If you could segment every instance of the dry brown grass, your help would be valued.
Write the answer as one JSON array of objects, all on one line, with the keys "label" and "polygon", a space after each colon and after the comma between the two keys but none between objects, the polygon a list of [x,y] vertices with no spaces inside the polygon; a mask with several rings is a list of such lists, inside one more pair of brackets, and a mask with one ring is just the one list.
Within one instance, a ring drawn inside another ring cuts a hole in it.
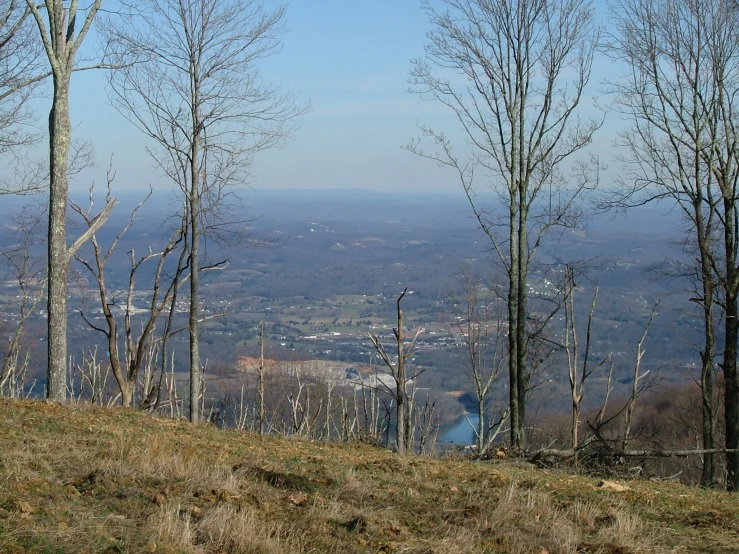
[{"label": "dry brown grass", "polygon": [[365,445],[337,445],[274,437],[262,437],[176,421],[155,419],[130,411],[0,400],[0,553],[156,552],[168,554],[223,553],[306,553],[310,552],[452,554],[471,552],[552,553],[739,552],[739,500],[736,495],[643,481],[629,483],[629,490],[619,493],[599,489],[594,479],[503,464],[399,457]]}]

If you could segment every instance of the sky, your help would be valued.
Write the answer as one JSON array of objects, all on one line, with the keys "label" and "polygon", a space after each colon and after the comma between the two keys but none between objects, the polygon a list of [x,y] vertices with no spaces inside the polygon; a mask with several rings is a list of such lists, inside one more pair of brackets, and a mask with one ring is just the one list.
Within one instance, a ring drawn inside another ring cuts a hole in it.
[{"label": "sky", "polygon": [[[428,24],[419,0],[292,0],[288,7],[286,21],[289,29],[284,38],[282,52],[261,63],[261,72],[266,81],[279,84],[295,93],[299,103],[309,102],[312,110],[302,118],[302,124],[285,148],[258,153],[253,166],[250,185],[256,189],[368,189],[386,192],[438,193],[459,191],[453,173],[402,149],[411,137],[418,136],[417,124],[427,124],[454,134],[460,132],[452,116],[443,106],[407,92],[407,81],[412,59],[422,57]],[[72,188],[87,188],[91,179],[102,181],[111,156],[116,175],[115,188],[138,189],[166,184],[157,173],[145,148],[146,138],[108,104],[103,71],[89,71],[76,74],[72,81],[71,104],[74,137],[94,143],[98,162],[97,171],[84,173],[71,184]],[[48,110],[49,98],[37,101],[42,123]],[[278,6],[278,1],[265,0],[266,6]],[[607,139],[599,139],[601,149],[607,148]],[[597,70],[603,72],[603,64],[597,64]],[[598,93],[595,86],[590,95]]]}]

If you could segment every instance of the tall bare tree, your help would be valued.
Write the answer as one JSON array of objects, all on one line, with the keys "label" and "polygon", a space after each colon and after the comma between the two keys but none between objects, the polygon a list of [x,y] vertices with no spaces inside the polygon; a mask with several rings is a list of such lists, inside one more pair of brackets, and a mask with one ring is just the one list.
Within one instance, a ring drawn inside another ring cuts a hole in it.
[{"label": "tall bare tree", "polygon": [[199,267],[204,239],[222,230],[228,221],[227,207],[233,188],[247,183],[252,156],[262,149],[281,146],[295,129],[304,108],[298,107],[292,94],[264,83],[260,76],[258,62],[279,50],[283,33],[284,6],[270,12],[259,2],[252,0],[145,0],[137,3],[130,17],[108,22],[105,30],[115,63],[124,68],[110,74],[112,100],[121,112],[155,143],[149,151],[164,174],[181,189],[184,197],[184,208],[189,228],[190,307],[189,311],[190,387],[190,416],[192,423],[200,420],[199,406],[201,374],[199,343],[200,324]]},{"label": "tall bare tree", "polygon": [[62,403],[66,398],[67,322],[67,282],[69,266],[73,256],[86,241],[103,225],[115,203],[112,198],[95,218],[94,224],[68,246],[66,224],[68,192],[68,167],[72,130],[69,108],[70,84],[78,52],[91,27],[103,0],[95,0],[84,8],[78,5],[78,0],[71,0],[66,7],[64,0],[48,0],[41,5],[31,0],[26,0],[27,6],[35,20],[50,67],[53,84],[53,95],[49,118],[49,177],[48,270],[47,293],[48,339],[47,398]]},{"label": "tall bare tree", "polygon": [[[675,201],[688,221],[688,250],[694,260],[695,294],[693,300],[701,310],[703,334],[700,350],[703,417],[703,449],[710,451],[715,448],[716,419],[713,379],[717,345],[716,325],[723,307],[724,335],[722,367],[725,379],[726,449],[739,448],[739,383],[737,379],[737,360],[739,273],[737,265],[737,181],[739,177],[739,114],[732,101],[739,87],[739,15],[733,2],[726,0],[621,0],[610,3],[614,32],[609,51],[628,66],[628,74],[613,83],[621,110],[631,118],[632,126],[620,136],[624,154],[620,189],[609,203],[627,207],[665,198]],[[702,484],[709,487],[716,480],[713,452],[704,456]],[[739,454],[728,453],[729,486],[735,489],[739,486]]]},{"label": "tall bare tree", "polygon": [[[603,120],[581,120],[577,112],[590,77],[594,52],[598,39],[592,4],[589,0],[522,0],[515,2],[496,0],[444,0],[439,4],[423,1],[423,7],[432,26],[423,58],[414,60],[409,80],[412,92],[445,105],[454,114],[470,149],[457,152],[450,137],[441,130],[421,126],[423,138],[411,141],[408,149],[454,170],[481,227],[489,239],[505,276],[504,295],[508,305],[508,361],[510,392],[511,444],[516,449],[525,448],[525,408],[530,378],[528,355],[532,340],[543,328],[535,324],[529,304],[530,270],[536,252],[547,231],[556,226],[576,225],[581,206],[579,199],[583,191],[594,186],[597,164],[573,163],[573,156],[587,146]],[[498,194],[500,208],[485,205],[478,194],[480,187],[488,187]],[[423,150],[423,139],[430,139],[436,144],[433,151]],[[573,175],[565,175],[567,165],[577,168]]]},{"label": "tall bare tree", "polygon": [[371,333],[366,334],[379,355],[390,371],[395,385],[392,391],[396,409],[397,435],[397,447],[399,455],[405,455],[412,446],[409,444],[412,434],[411,406],[408,389],[409,383],[415,379],[421,372],[416,372],[410,376],[407,372],[406,362],[413,352],[417,340],[424,328],[417,328],[408,344],[406,344],[403,329],[403,314],[401,302],[407,292],[407,286],[396,300],[397,316],[397,327],[393,329],[397,348],[397,356],[394,363],[382,344],[378,335]]}]

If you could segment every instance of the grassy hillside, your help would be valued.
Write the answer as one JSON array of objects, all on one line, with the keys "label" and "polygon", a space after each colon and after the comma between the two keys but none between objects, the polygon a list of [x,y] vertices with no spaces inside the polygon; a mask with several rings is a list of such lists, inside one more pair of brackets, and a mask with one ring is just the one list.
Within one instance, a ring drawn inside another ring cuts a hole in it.
[{"label": "grassy hillside", "polygon": [[598,487],[598,480],[513,465],[398,457],[370,446],[314,443],[279,437],[261,437],[207,426],[193,427],[186,422],[151,418],[132,411],[0,400],[0,553],[131,552],[186,553],[392,552],[417,553],[516,552],[540,554],[574,552],[633,553],[654,552],[739,552],[739,495],[641,481],[625,483],[629,489],[619,492]]}]

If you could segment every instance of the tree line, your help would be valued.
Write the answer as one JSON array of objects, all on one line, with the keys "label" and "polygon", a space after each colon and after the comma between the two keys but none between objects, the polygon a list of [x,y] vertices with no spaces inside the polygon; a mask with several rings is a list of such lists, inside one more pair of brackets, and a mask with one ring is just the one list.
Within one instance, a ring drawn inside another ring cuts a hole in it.
[{"label": "tree line", "polygon": [[[664,200],[685,214],[684,250],[691,263],[682,276],[692,282],[691,300],[700,310],[703,336],[698,354],[701,362],[703,485],[712,486],[716,479],[716,453],[725,454],[728,489],[739,488],[739,380],[737,362],[739,331],[739,212],[737,188],[739,177],[739,116],[734,101],[739,85],[739,9],[729,0],[610,0],[602,23],[589,0],[442,0],[421,2],[429,24],[424,55],[410,63],[409,92],[443,105],[457,120],[453,131],[424,125],[406,149],[438,164],[457,180],[496,260],[485,282],[491,297],[481,304],[467,286],[468,316],[466,359],[482,407],[493,382],[507,368],[508,406],[490,430],[480,417],[479,447],[506,422],[511,451],[527,450],[527,402],[539,376],[558,354],[566,353],[572,394],[572,448],[579,449],[580,404],[585,381],[597,369],[605,371],[609,359],[590,359],[590,318],[579,344],[573,295],[587,274],[588,260],[559,260],[547,267],[539,255],[541,245],[563,229],[579,226],[590,210],[620,210]],[[46,78],[53,84],[48,130],[49,160],[42,168],[24,169],[10,189],[25,191],[42,188],[48,196],[47,272],[48,356],[47,397],[63,403],[67,395],[66,299],[70,263],[77,257],[94,278],[107,324],[96,329],[106,337],[121,392],[137,378],[156,343],[164,376],[167,340],[181,331],[189,336],[189,415],[192,422],[201,421],[200,275],[226,263],[206,256],[207,244],[237,244],[239,211],[231,191],[248,180],[250,163],[258,151],[283,145],[307,110],[292,93],[264,84],[259,75],[259,62],[280,48],[285,7],[270,11],[257,2],[226,0],[146,0],[120,6],[120,12],[102,14],[103,0],[81,7],[78,2],[5,0],[0,24],[2,152],[13,152],[37,138],[27,128],[26,100]],[[76,70],[106,70],[112,104],[148,138],[148,150],[160,171],[181,193],[182,211],[173,222],[171,239],[163,251],[131,256],[129,292],[135,289],[137,269],[146,263],[158,263],[146,325],[138,335],[127,318],[122,336],[114,317],[106,312],[105,261],[113,252],[101,249],[94,238],[115,205],[110,171],[105,205],[99,210],[69,204],[67,176],[85,162],[85,150],[74,146],[69,115],[70,81]],[[406,450],[408,417],[401,295],[398,299],[397,356],[393,360],[376,336],[368,336],[395,378],[399,452]],[[609,110],[626,122],[616,138],[618,171],[604,185],[605,167],[589,149]],[[587,99],[597,52],[614,60],[620,75],[605,82],[610,104],[602,106]],[[104,41],[102,56],[90,65],[77,63],[80,49],[94,23]],[[724,445],[717,444],[718,408],[715,391],[717,369],[722,376]],[[69,206],[86,222],[80,236],[70,238],[65,225]],[[188,324],[178,330],[173,315],[180,295],[188,302]],[[636,400],[641,382],[639,342],[631,399]],[[603,442],[597,421],[589,421],[590,439]],[[499,334],[493,341],[480,335],[481,323]],[[633,402],[622,409],[627,435]],[[485,204],[481,189],[493,191],[496,201]],[[94,259],[84,258],[82,247],[91,241]],[[123,360],[115,362],[120,340],[125,344]],[[480,313],[499,302],[503,312]],[[152,385],[147,396],[161,392],[161,384]],[[564,314],[565,330],[553,325]],[[152,334],[161,317],[164,331]],[[553,286],[541,287],[542,274]]]}]

